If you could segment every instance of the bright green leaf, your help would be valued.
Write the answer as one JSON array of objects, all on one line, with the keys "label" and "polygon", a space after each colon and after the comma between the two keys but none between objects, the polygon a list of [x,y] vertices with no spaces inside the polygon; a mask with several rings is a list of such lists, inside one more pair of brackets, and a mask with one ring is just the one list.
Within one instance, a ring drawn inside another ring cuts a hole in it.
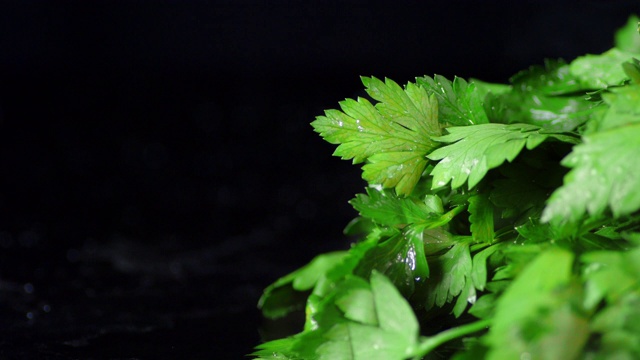
[{"label": "bright green leaf", "polygon": [[369,360],[373,359],[398,360],[406,359],[408,353],[412,348],[415,339],[408,339],[397,333],[389,332],[379,328],[355,323],[343,323],[335,326],[325,334],[326,341],[321,345],[317,349],[318,360],[333,360],[337,359],[346,360]]},{"label": "bright green leaf", "polygon": [[638,59],[634,58],[627,62],[622,64],[625,74],[630,78],[632,82],[636,84],[640,84],[640,62]]},{"label": "bright green leaf", "polygon": [[[555,294],[568,286],[572,278],[573,254],[556,248],[552,248],[538,255],[518,276],[498,299],[492,326],[487,337],[488,342],[491,348],[487,358],[497,360],[515,358],[519,358],[521,354],[527,352],[535,359],[539,354],[534,351],[537,349],[535,339],[540,339],[546,330],[535,324],[544,309],[552,309],[562,306],[564,300]],[[543,332],[535,336],[530,331]]]},{"label": "bright green leaf", "polygon": [[[402,198],[397,196],[393,191],[385,190],[381,190],[370,187],[366,189],[368,195],[362,194],[358,194],[350,203],[361,215],[374,221],[375,223],[388,226],[403,227],[409,224],[421,223],[439,218],[442,212],[442,204],[432,203],[435,201],[433,196],[427,198],[423,201],[413,198]],[[435,213],[434,210],[439,211],[439,213]]]},{"label": "bright green leaf", "polygon": [[631,15],[628,19],[626,24],[621,28],[617,30],[614,37],[615,39],[615,47],[619,49],[624,51],[636,53],[640,53],[640,35],[638,32],[638,26],[640,19],[637,15]]},{"label": "bright green leaf", "polygon": [[430,273],[428,278],[421,284],[421,288],[416,291],[416,298],[422,299],[426,308],[429,309],[435,306],[441,307],[448,303],[452,302],[454,298],[460,295],[464,290],[468,290],[463,299],[465,306],[469,298],[475,299],[475,292],[470,285],[472,285],[471,275],[472,269],[472,261],[469,248],[469,239],[458,238],[454,246],[445,253],[439,256],[428,257],[428,261],[430,268]]},{"label": "bright green leaf", "polygon": [[544,65],[534,65],[525,70],[519,72],[510,78],[510,82],[515,92],[522,94],[529,94],[533,96],[545,96],[568,95],[584,89],[578,82],[578,79],[571,75],[569,65],[562,59],[557,60],[545,59]]},{"label": "bright green leaf", "polygon": [[378,326],[378,320],[375,308],[374,300],[372,292],[368,289],[356,288],[351,291],[346,295],[339,298],[336,303],[339,309],[343,312],[346,319],[367,325]]},{"label": "bright green leaf", "polygon": [[499,93],[488,93],[484,105],[492,122],[509,123],[507,124],[522,123],[536,125],[548,130],[559,131],[571,131],[590,119],[594,110],[594,103],[586,99],[584,86],[580,84],[575,76],[571,75],[569,66],[562,60],[555,61],[546,60],[544,66],[533,66],[514,75],[510,80],[512,86],[510,91]]},{"label": "bright green leaf", "polygon": [[409,83],[404,90],[389,78],[384,82],[374,78],[363,77],[362,80],[372,98],[379,101],[375,106],[365,99],[359,97],[357,101],[348,99],[340,103],[342,111],[336,110],[327,110],[324,116],[318,116],[311,126],[327,141],[333,144],[339,144],[334,154],[345,159],[353,159],[354,163],[370,161],[364,168],[363,177],[372,184],[379,184],[390,188],[394,187],[399,195],[408,195],[416,184],[427,164],[426,155],[438,145],[430,137],[440,135],[440,126],[438,122],[437,101],[434,96],[429,96],[425,89],[417,85]]},{"label": "bright green leaf", "polygon": [[638,57],[640,54],[627,52],[617,48],[613,48],[599,55],[587,55],[579,57],[570,64],[570,71],[572,75],[577,77],[583,85],[592,89],[599,89],[622,84],[628,78],[623,69],[622,64],[629,61],[634,57]]},{"label": "bright green leaf", "polygon": [[483,107],[483,94],[476,89],[476,85],[458,77],[454,78],[453,83],[441,75],[436,75],[432,78],[427,76],[421,78],[417,78],[416,82],[438,98],[438,103],[439,121],[450,126],[462,126],[488,123],[489,121]]},{"label": "bright green leaf", "polygon": [[[374,306],[370,306],[370,297],[359,291],[355,299],[352,293],[346,295],[348,300],[338,299],[338,303],[347,308],[356,319],[363,319],[367,321],[349,321],[337,324],[324,334],[325,342],[317,348],[318,359],[345,359],[364,360],[380,358],[385,359],[405,359],[413,350],[417,341],[419,330],[418,323],[410,306],[390,281],[383,275],[374,271],[371,275],[371,292]],[[363,309],[355,310],[359,303],[366,304]],[[373,325],[371,320],[375,317],[378,325]],[[374,313],[364,314],[368,311]]]},{"label": "bright green leaf", "polygon": [[602,119],[598,124],[597,131],[602,131],[640,122],[640,85],[635,85],[622,88],[611,89],[610,92],[602,95],[604,100],[609,106],[609,108],[604,115]]},{"label": "bright green leaf", "polygon": [[371,275],[371,288],[373,293],[379,325],[383,330],[396,332],[408,339],[416,338],[418,334],[418,323],[415,318],[413,311],[407,301],[401,295],[390,280],[383,275],[374,271]]},{"label": "bright green leaf", "polygon": [[[563,160],[562,164],[573,169],[564,178],[564,185],[553,193],[542,217],[542,221],[550,221],[555,224],[574,223],[588,213],[593,216],[601,215],[608,207],[618,217],[637,211],[640,207],[640,192],[636,190],[640,187],[640,151],[640,102],[629,108],[634,111],[631,116],[628,112],[619,113],[619,107],[614,103],[606,116],[607,121],[602,123],[603,131],[584,136],[584,143],[574,147],[573,152]],[[617,116],[626,117],[625,121],[618,121]],[[612,128],[608,128],[609,124],[614,124]],[[633,91],[638,92],[640,87]]]},{"label": "bright green leaf", "polygon": [[484,124],[473,126],[448,128],[449,134],[435,139],[450,144],[434,151],[427,156],[430,160],[440,160],[431,173],[433,177],[433,188],[440,188],[451,182],[451,187],[455,189],[463,185],[468,180],[469,189],[477,185],[490,169],[498,167],[505,161],[513,161],[524,148],[531,150],[547,139],[552,138],[568,142],[574,141],[573,137],[545,132],[537,126],[524,124]]}]

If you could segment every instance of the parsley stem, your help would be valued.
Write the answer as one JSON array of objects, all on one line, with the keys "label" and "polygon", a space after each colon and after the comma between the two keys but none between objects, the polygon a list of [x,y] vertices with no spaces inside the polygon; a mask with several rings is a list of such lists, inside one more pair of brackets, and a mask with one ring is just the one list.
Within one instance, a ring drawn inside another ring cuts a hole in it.
[{"label": "parsley stem", "polygon": [[490,325],[491,321],[490,319],[485,319],[479,321],[449,329],[434,336],[423,338],[419,345],[417,347],[413,354],[414,360],[418,360],[432,351],[441,345],[447,342],[465,335],[486,329]]}]

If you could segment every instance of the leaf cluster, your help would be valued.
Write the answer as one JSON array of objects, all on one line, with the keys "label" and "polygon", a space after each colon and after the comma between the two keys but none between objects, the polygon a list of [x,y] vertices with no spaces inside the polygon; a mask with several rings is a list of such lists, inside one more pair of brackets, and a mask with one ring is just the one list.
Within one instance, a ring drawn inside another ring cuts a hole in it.
[{"label": "leaf cluster", "polygon": [[260,359],[515,359],[519,358],[576,359],[640,358],[640,195],[640,66],[640,37],[636,30],[638,18],[634,16],[615,36],[616,47],[602,54],[579,57],[570,62],[550,60],[514,75],[506,85],[456,78],[449,80],[439,75],[421,77],[403,87],[389,79],[361,78],[371,100],[362,98],[340,102],[340,109],[328,110],[311,124],[326,141],[337,145],[334,155],[363,165],[363,177],[369,185],[349,203],[359,214],[344,231],[356,239],[349,250],[319,255],[307,265],[280,279],[266,289],[258,305],[266,317],[277,318],[304,309],[307,320],[299,333],[259,345],[253,356]]}]

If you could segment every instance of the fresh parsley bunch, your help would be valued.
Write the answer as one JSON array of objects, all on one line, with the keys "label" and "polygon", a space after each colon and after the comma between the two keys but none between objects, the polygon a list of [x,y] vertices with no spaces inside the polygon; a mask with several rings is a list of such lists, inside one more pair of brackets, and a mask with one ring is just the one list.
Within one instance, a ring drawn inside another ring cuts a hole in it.
[{"label": "fresh parsley bunch", "polygon": [[304,307],[307,320],[300,334],[260,344],[253,356],[260,359],[485,359],[640,359],[640,60],[640,37],[637,32],[638,17],[632,16],[627,25],[616,33],[614,48],[602,54],[581,56],[569,63],[559,60],[532,67],[513,76],[506,85],[459,78],[421,77],[403,87],[389,79],[361,78],[371,100],[361,98],[340,102],[340,110],[328,110],[311,124],[326,141],[338,145],[334,155],[363,164],[363,177],[370,185],[350,202],[360,215],[346,227],[345,233],[359,239],[350,249],[316,256],[309,264],[278,280],[266,289],[259,305],[266,317],[277,318]]}]

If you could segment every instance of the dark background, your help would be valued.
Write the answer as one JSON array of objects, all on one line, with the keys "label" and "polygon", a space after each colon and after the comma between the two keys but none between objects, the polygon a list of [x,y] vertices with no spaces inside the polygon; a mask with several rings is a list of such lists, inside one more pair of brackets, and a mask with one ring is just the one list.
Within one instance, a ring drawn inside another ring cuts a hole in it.
[{"label": "dark background", "polygon": [[308,123],[344,98],[364,95],[359,75],[389,77],[403,84],[418,76],[438,74],[506,83],[513,73],[549,58],[572,59],[582,54],[603,52],[613,45],[613,34],[639,6],[636,1],[437,1],[409,2],[373,1],[307,2],[305,1],[152,1],[0,1],[0,359],[239,359],[268,334],[255,305],[264,286],[310,260],[316,254],[349,246],[341,231],[355,213],[346,202],[364,187],[359,168],[331,156],[334,148],[315,134]]}]

